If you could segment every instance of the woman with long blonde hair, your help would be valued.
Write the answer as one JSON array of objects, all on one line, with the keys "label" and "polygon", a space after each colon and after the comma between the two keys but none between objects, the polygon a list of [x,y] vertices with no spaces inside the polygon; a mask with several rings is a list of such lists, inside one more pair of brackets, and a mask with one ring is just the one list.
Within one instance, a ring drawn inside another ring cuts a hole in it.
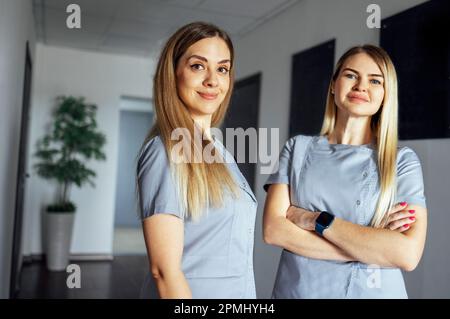
[{"label": "woman with long blonde hair", "polygon": [[234,54],[232,42],[224,31],[209,23],[195,22],[182,27],[169,38],[162,51],[154,78],[154,104],[156,112],[156,121],[144,143],[138,159],[137,171],[138,193],[144,236],[150,263],[150,270],[141,290],[141,297],[160,298],[256,298],[253,269],[253,233],[257,208],[256,198],[231,155],[213,134],[212,129],[220,124],[228,108],[234,80]]},{"label": "woman with long blonde hair", "polygon": [[408,147],[397,148],[397,124],[398,120],[397,79],[393,63],[385,51],[373,45],[352,47],[339,59],[329,85],[325,115],[321,133],[317,136],[297,136],[288,140],[281,153],[278,170],[270,176],[264,187],[267,191],[264,213],[263,229],[265,242],[283,248],[273,293],[273,298],[408,298],[401,271],[410,271],[415,269],[423,253],[426,235],[427,213],[421,165],[416,153]]}]

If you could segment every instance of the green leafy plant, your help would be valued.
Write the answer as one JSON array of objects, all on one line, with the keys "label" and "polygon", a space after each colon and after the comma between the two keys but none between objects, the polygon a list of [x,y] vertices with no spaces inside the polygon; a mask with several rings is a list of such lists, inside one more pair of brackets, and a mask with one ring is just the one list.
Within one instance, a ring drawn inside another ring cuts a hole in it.
[{"label": "green leafy plant", "polygon": [[58,202],[48,206],[47,212],[75,212],[76,208],[74,204],[69,200],[69,195],[70,187],[74,184],[81,188],[86,182],[94,187],[93,177],[97,174],[85,165],[86,161],[92,159],[105,161],[106,157],[102,150],[106,140],[105,135],[97,130],[96,114],[97,110],[97,105],[86,103],[83,97],[76,98],[71,96],[61,96],[57,98],[57,106],[53,114],[53,121],[51,131],[38,141],[36,156],[40,161],[35,165],[38,175],[44,179],[55,180],[59,186],[59,191]]}]

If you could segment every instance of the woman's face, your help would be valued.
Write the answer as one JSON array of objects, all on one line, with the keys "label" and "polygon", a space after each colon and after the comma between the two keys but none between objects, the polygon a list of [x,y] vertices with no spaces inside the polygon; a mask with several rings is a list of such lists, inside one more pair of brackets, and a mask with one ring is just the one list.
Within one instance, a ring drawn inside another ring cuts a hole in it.
[{"label": "woman's face", "polygon": [[217,110],[224,99],[230,87],[230,72],[231,62],[230,51],[225,41],[218,37],[202,39],[190,46],[180,59],[176,68],[177,86],[178,95],[186,106],[194,120],[202,118],[206,116],[210,116]]},{"label": "woman's face", "polygon": [[379,109],[383,101],[384,95],[384,79],[381,70],[372,58],[367,53],[359,53],[348,58],[344,63],[333,86],[334,94],[334,100],[338,108],[338,112],[345,112],[347,115],[357,117],[365,117],[374,115]]}]

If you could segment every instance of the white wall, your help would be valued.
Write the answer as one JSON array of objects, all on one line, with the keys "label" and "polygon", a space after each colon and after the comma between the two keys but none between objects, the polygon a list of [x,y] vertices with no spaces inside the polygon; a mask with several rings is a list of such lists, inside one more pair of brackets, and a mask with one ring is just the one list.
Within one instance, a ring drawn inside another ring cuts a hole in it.
[{"label": "white wall", "polygon": [[[84,96],[90,102],[97,104],[98,108],[97,118],[99,130],[106,134],[107,143],[104,149],[107,161],[89,163],[89,167],[96,171],[95,188],[87,185],[80,189],[72,187],[71,198],[77,206],[71,252],[73,254],[111,255],[112,253],[118,149],[120,95],[151,99],[152,93],[152,77],[154,72],[153,61],[148,59],[83,51],[47,46],[38,43],[36,55],[36,66],[33,80],[35,85],[32,97],[32,109],[30,133],[30,153],[34,153],[37,139],[42,137],[49,122],[51,109],[55,106],[54,100],[57,95]],[[31,174],[26,192],[27,196],[25,209],[26,217],[26,237],[24,241],[24,254],[39,254],[43,252],[42,242],[41,221],[43,208],[54,198],[55,187],[38,177],[32,166],[37,160],[30,155],[29,162],[29,170]]]},{"label": "white wall", "polygon": [[0,120],[0,298],[9,298],[10,273],[15,203],[21,119],[26,42],[30,40],[30,53],[34,62],[35,36],[31,0],[0,0],[0,109],[1,113]]},{"label": "white wall", "polygon": [[419,156],[421,160],[423,170],[428,209],[428,226],[427,239],[424,254],[418,268],[414,271],[410,273],[405,273],[405,280],[411,296],[419,298],[450,298],[450,268],[446,266],[450,264],[450,252],[448,228],[450,224],[450,216],[447,202],[450,197],[450,139],[435,139],[427,140],[402,141],[400,145],[408,146],[415,150]]},{"label": "white wall", "polygon": [[[368,43],[379,44],[379,30],[366,28],[366,7],[374,1],[348,0],[344,1],[324,0],[303,0],[286,11],[272,19],[236,42],[237,73],[239,79],[262,71],[262,79],[259,126],[268,128],[273,127],[280,128],[281,147],[288,136],[290,104],[291,64],[293,54],[329,40],[336,37],[336,60],[348,48],[354,45]],[[419,297],[450,296],[450,272],[446,266],[450,261],[450,249],[446,241],[446,229],[450,223],[446,201],[449,197],[450,181],[450,173],[448,165],[450,157],[450,139],[422,140],[409,143],[417,152],[423,163],[430,218],[427,245],[420,267],[406,276],[410,297]],[[280,251],[263,243],[261,231],[263,206],[266,195],[262,188],[267,176],[258,174],[256,191],[259,203],[258,216],[255,234],[255,272],[258,297],[269,297],[272,289]],[[382,19],[424,2],[423,0],[380,0],[375,3],[380,4]]]}]

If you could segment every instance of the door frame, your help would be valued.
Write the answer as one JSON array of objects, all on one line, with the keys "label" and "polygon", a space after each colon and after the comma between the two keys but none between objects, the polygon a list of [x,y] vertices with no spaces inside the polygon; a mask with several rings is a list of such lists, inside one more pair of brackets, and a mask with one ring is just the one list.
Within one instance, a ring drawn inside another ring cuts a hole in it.
[{"label": "door frame", "polygon": [[10,289],[10,298],[17,298],[17,295],[20,289],[20,278],[22,267],[22,238],[23,216],[26,180],[28,177],[26,162],[27,162],[28,133],[29,123],[29,115],[31,98],[32,76],[32,72],[33,66],[30,51],[29,43],[27,40],[26,44],[24,76],[23,85],[22,106],[19,152],[17,174],[15,206],[14,220],[13,241],[11,264]]}]

